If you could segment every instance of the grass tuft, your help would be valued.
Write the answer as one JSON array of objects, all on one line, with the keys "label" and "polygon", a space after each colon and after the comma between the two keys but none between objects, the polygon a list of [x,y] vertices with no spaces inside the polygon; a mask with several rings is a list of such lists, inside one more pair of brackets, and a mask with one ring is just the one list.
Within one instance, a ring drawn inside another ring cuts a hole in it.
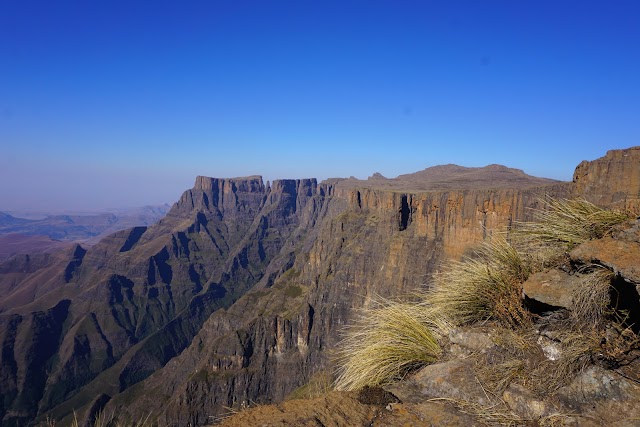
[{"label": "grass tuft", "polygon": [[440,402],[452,404],[461,412],[473,416],[487,426],[532,426],[549,427],[564,426],[566,421],[571,417],[571,414],[553,414],[548,416],[533,418],[522,417],[514,413],[505,402],[499,402],[495,404],[485,406],[460,399],[446,398],[434,398],[427,400],[433,402]]},{"label": "grass tuft", "polygon": [[610,294],[611,284],[615,274],[610,270],[598,265],[590,265],[582,268],[583,272],[587,273],[582,276],[581,285],[574,291],[572,305],[570,311],[573,323],[582,329],[587,328],[593,329],[602,325],[606,317],[614,313],[610,305],[611,301]]},{"label": "grass tuft", "polygon": [[317,372],[310,378],[309,382],[298,388],[289,394],[284,400],[305,399],[313,399],[329,393],[333,390],[332,374],[330,370],[324,370]]},{"label": "grass tuft", "polygon": [[407,372],[436,361],[440,353],[440,348],[433,333],[433,323],[424,307],[419,304],[394,302],[378,298],[371,308],[361,310],[355,322],[347,329],[338,354],[338,366],[335,387],[339,390],[356,390],[366,386],[374,386],[383,385],[403,377]]},{"label": "grass tuft", "polygon": [[603,209],[583,199],[552,199],[544,201],[546,208],[534,211],[534,222],[518,222],[515,230],[521,239],[527,239],[533,244],[540,246],[556,245],[560,243],[565,244],[570,249],[588,240],[601,238],[611,233],[614,227],[630,218],[628,213]]},{"label": "grass tuft", "polygon": [[435,276],[433,286],[425,293],[424,298],[433,308],[435,317],[447,319],[453,326],[495,319],[508,326],[519,326],[530,323],[530,316],[522,304],[521,285],[532,272],[531,260],[513,247],[503,235],[496,235],[489,241],[484,241],[473,256],[466,257],[459,261],[451,261],[442,272]]}]

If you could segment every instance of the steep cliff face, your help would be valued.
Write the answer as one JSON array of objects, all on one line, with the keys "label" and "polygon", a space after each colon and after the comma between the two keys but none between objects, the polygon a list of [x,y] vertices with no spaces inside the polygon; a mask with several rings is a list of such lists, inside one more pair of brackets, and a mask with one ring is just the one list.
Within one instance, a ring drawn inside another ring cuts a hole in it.
[{"label": "steep cliff face", "polygon": [[633,147],[625,150],[610,150],[604,157],[591,161],[583,161],[577,166],[573,178],[573,186],[572,190],[575,195],[579,195],[596,204],[610,206],[621,209],[627,209],[640,215],[640,147]]},{"label": "steep cliff face", "polygon": [[442,258],[460,255],[473,244],[531,214],[529,208],[535,207],[547,196],[565,197],[569,190],[568,184],[553,182],[541,187],[537,181],[513,190],[508,188],[448,190],[405,192],[371,187],[367,183],[335,180],[318,185],[313,226],[298,230],[300,238],[293,239],[284,246],[291,248],[288,264],[269,279],[264,278],[250,291],[225,311],[211,316],[188,348],[170,363],[134,388],[114,398],[107,406],[106,411],[122,408],[135,418],[149,411],[161,413],[161,422],[197,425],[244,403],[279,401],[309,380],[313,375],[331,368],[331,353],[338,339],[341,328],[348,323],[357,309],[371,303],[377,295],[394,296],[409,292],[426,283]]}]

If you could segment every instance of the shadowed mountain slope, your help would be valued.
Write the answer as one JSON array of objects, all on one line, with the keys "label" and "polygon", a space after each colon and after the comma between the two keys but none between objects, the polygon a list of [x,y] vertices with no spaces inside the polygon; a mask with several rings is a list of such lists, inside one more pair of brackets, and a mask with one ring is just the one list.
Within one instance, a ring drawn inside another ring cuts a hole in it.
[{"label": "shadowed mountain slope", "polygon": [[81,399],[80,407],[102,394],[116,394],[144,378],[178,354],[187,346],[206,318],[217,309],[229,306],[264,275],[267,267],[301,219],[298,213],[312,197],[298,197],[298,193],[311,194],[314,190],[304,191],[303,186],[315,187],[315,181],[283,181],[274,183],[273,189],[266,189],[260,178],[225,180],[199,178],[194,188],[186,192],[162,221],[152,227],[138,227],[113,234],[87,250],[79,246],[63,253],[15,257],[0,265],[0,290],[4,296],[0,303],[0,339],[4,348],[1,360],[3,405],[0,409],[6,425],[22,424],[74,397]]}]

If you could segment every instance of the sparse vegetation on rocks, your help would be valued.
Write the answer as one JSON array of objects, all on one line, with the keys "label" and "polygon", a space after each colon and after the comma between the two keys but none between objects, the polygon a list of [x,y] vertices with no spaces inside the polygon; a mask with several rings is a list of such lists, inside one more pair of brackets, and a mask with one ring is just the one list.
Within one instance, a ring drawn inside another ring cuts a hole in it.
[{"label": "sparse vegetation on rocks", "polygon": [[[355,324],[346,330],[340,352],[337,388],[348,390],[391,382],[406,375],[408,371],[435,362],[440,354],[443,361],[455,356],[445,350],[449,333],[457,328],[484,324],[490,327],[491,349],[474,348],[475,344],[466,347],[476,350],[474,374],[486,398],[490,401],[489,405],[461,397],[443,397],[460,408],[465,408],[487,423],[517,425],[534,422],[540,425],[556,425],[572,417],[540,400],[537,411],[530,412],[530,405],[518,413],[517,404],[507,405],[501,396],[509,390],[509,396],[528,402],[540,399],[568,385],[589,366],[615,367],[623,364],[628,354],[638,347],[638,335],[633,331],[629,314],[611,302],[612,285],[617,272],[596,262],[579,265],[568,262],[568,251],[584,242],[609,236],[622,223],[630,219],[629,214],[602,209],[584,200],[552,200],[534,214],[535,221],[518,223],[515,229],[503,234],[494,234],[470,255],[449,262],[434,278],[428,289],[410,302],[376,300],[372,307],[362,310]],[[566,276],[576,277],[579,284],[570,294],[571,303],[567,308],[542,305],[545,309],[526,303],[522,284],[533,274],[551,267],[564,269]],[[428,342],[430,347],[444,349],[430,353],[428,357],[418,357],[405,349],[424,345]]]}]

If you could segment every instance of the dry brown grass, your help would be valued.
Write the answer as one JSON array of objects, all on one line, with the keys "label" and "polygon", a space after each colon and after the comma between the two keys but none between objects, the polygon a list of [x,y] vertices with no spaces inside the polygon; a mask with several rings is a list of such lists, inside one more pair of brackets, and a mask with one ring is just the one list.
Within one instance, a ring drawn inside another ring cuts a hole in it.
[{"label": "dry brown grass", "polygon": [[586,318],[584,322],[577,321],[571,313],[567,319],[551,319],[546,321],[551,326],[555,340],[560,344],[560,358],[556,360],[545,360],[530,373],[528,381],[532,389],[542,396],[547,395],[568,384],[582,371],[589,366],[600,365],[609,368],[614,367],[622,363],[629,352],[637,348],[640,341],[638,335],[613,317],[604,319],[598,324],[592,324],[593,318]]},{"label": "dry brown grass", "polygon": [[328,370],[322,370],[314,374],[306,384],[295,390],[287,396],[285,400],[302,399],[312,399],[323,395],[333,390],[333,380],[331,372]]},{"label": "dry brown grass", "polygon": [[614,227],[630,218],[628,213],[613,211],[601,208],[583,199],[552,199],[544,201],[546,208],[534,211],[534,221],[528,222],[518,222],[514,230],[521,240],[528,240],[530,244],[541,246],[557,245],[559,243],[563,244],[570,248],[586,241],[603,237],[611,233]]},{"label": "dry brown grass", "polygon": [[584,369],[592,363],[592,355],[600,349],[600,339],[598,335],[568,329],[562,331],[557,335],[561,348],[561,357],[557,360],[546,360],[540,363],[538,367],[532,371],[528,382],[530,387],[539,395],[544,396],[552,393],[561,387],[568,384]]},{"label": "dry brown grass", "polygon": [[494,319],[511,327],[527,324],[531,318],[522,304],[521,285],[532,271],[531,260],[513,247],[503,235],[496,235],[491,240],[483,242],[472,256],[468,256],[459,261],[451,261],[442,272],[436,275],[432,286],[423,297],[433,309],[433,317],[446,319],[452,324],[459,325]]},{"label": "dry brown grass", "polygon": [[555,427],[563,426],[572,414],[554,414],[547,416],[536,418],[531,418],[523,417],[511,411],[506,403],[502,401],[498,401],[492,405],[482,405],[460,399],[444,398],[433,398],[428,401],[451,403],[461,412],[472,416],[479,420],[482,424],[490,426],[526,426]]},{"label": "dry brown grass", "polygon": [[587,328],[590,329],[596,328],[602,325],[606,317],[611,315],[613,311],[611,307],[610,291],[612,281],[615,275],[611,270],[597,265],[591,265],[581,268],[582,276],[581,284],[573,294],[572,306],[570,311],[573,325],[577,326],[581,329]]},{"label": "dry brown grass", "polygon": [[481,363],[477,366],[475,373],[482,386],[496,396],[501,396],[505,389],[515,380],[523,376],[525,367],[524,360],[516,358],[507,358],[505,362],[493,364]]},{"label": "dry brown grass", "polygon": [[366,386],[374,386],[384,384],[403,377],[407,372],[435,361],[440,353],[440,348],[433,333],[433,324],[423,306],[416,304],[387,301],[378,299],[372,308],[362,310],[354,323],[346,331],[337,356],[337,378],[334,386],[339,390],[356,390]]}]

